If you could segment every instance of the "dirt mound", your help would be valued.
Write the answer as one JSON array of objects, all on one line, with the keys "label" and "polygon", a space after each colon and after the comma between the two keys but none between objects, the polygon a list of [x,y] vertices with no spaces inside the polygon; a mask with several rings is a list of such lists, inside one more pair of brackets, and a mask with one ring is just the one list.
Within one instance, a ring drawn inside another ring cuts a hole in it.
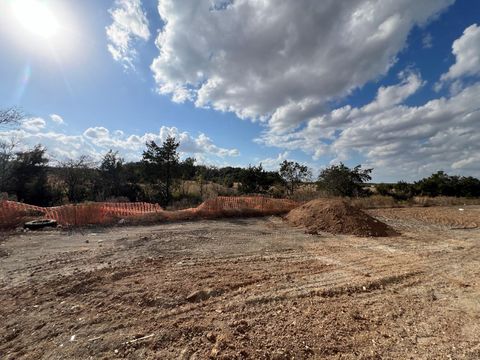
[{"label": "dirt mound", "polygon": [[336,234],[348,234],[360,236],[371,236],[378,237],[399,235],[391,227],[367,214],[355,207],[342,200],[335,200],[317,199],[309,202],[289,212],[286,218],[288,222],[296,226],[303,226],[307,228],[309,232],[316,233],[321,231]]}]

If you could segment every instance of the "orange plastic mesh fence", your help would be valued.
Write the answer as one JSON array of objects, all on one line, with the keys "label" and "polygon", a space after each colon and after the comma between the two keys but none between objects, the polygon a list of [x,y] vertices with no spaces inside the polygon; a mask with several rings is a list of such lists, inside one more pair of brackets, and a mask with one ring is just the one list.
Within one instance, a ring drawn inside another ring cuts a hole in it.
[{"label": "orange plastic mesh fence", "polygon": [[140,218],[159,213],[159,218],[170,220],[189,218],[197,216],[220,216],[233,213],[238,215],[254,213],[259,214],[269,214],[287,212],[299,205],[295,201],[284,199],[274,199],[256,196],[250,197],[219,197],[205,201],[196,208],[173,211],[165,211],[157,204],[146,203],[142,202],[136,203],[108,203],[104,202],[57,206],[58,207],[41,207],[5,200],[0,201],[0,228],[15,227],[31,219],[47,218],[56,220],[60,225],[79,226],[90,224],[108,224],[120,218]]},{"label": "orange plastic mesh fence", "polygon": [[298,205],[295,201],[284,199],[274,199],[257,196],[253,197],[219,197],[207,200],[200,205],[197,209],[199,210],[216,212],[214,211],[233,210],[248,210],[271,211],[283,211],[281,210],[289,211]]}]

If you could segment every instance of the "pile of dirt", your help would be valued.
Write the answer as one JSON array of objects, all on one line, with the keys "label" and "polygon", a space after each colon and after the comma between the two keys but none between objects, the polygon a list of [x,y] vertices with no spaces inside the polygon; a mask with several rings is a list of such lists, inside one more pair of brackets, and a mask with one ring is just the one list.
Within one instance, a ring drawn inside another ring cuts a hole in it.
[{"label": "pile of dirt", "polygon": [[367,236],[371,237],[394,236],[399,234],[386,224],[376,219],[355,207],[342,200],[318,199],[309,202],[289,212],[286,218],[292,225],[306,227],[310,233],[326,232],[334,234],[348,234],[366,237]]}]

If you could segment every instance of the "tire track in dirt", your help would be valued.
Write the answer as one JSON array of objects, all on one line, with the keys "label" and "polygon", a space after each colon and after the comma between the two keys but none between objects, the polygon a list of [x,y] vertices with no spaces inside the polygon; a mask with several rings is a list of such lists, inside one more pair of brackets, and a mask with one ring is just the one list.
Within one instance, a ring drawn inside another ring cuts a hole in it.
[{"label": "tire track in dirt", "polygon": [[[198,358],[218,357],[231,358],[362,358],[454,358],[477,359],[479,354],[477,326],[479,309],[475,302],[480,292],[476,278],[480,276],[479,233],[446,230],[436,225],[425,224],[416,228],[405,219],[392,221],[389,225],[411,227],[399,238],[358,238],[346,236],[312,236],[275,221],[273,227],[268,220],[247,220],[236,223],[219,221],[134,229],[131,234],[105,235],[102,247],[91,253],[55,254],[39,260],[37,273],[26,283],[9,285],[0,292],[1,314],[6,320],[0,331],[0,354],[7,354],[5,358],[116,358],[175,359],[194,355]],[[197,291],[200,297],[188,298]],[[245,231],[245,225],[254,230]]]}]

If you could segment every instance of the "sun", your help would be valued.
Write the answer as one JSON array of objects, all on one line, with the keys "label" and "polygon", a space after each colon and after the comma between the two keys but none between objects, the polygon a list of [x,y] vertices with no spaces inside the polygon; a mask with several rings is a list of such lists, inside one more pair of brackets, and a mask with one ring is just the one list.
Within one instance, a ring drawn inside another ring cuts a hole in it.
[{"label": "sun", "polygon": [[58,33],[59,28],[59,24],[57,19],[45,2],[38,0],[14,0],[12,4],[15,15],[18,20],[23,27],[33,34],[46,39],[50,39]]}]

